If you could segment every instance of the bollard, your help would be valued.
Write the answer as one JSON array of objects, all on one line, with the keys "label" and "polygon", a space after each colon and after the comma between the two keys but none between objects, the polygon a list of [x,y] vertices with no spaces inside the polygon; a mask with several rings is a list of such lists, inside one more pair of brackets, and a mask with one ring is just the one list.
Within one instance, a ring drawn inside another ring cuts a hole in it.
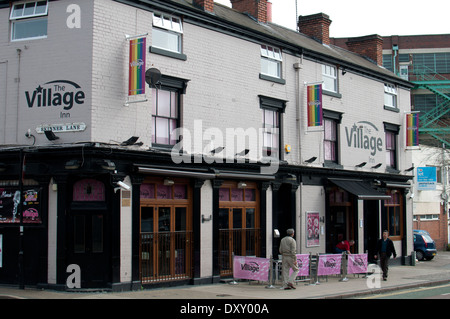
[{"label": "bollard", "polygon": [[274,284],[274,273],[273,275],[274,270],[273,263],[273,258],[271,254],[270,258],[270,262],[269,277],[269,286],[268,284],[265,288],[269,289],[273,289],[275,288],[273,284]]},{"label": "bollard", "polygon": [[230,282],[228,283],[232,285],[236,285],[239,284],[235,281],[234,274],[234,252],[232,252],[232,264],[233,276],[233,280]]},{"label": "bollard", "polygon": [[343,282],[344,282],[348,281],[347,274],[347,263],[348,261],[346,257],[347,257],[347,253],[345,252],[342,253],[341,270],[341,276],[342,278],[338,281]]}]

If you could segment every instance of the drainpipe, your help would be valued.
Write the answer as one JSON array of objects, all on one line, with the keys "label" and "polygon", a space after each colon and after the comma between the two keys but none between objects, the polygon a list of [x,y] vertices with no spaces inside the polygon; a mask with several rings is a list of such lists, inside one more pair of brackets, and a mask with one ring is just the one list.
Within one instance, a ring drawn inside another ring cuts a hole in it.
[{"label": "drainpipe", "polygon": [[396,58],[398,54],[398,45],[395,45],[394,43],[392,50],[394,51],[393,66],[393,70],[394,74],[399,75],[397,74],[396,61],[397,61]]}]

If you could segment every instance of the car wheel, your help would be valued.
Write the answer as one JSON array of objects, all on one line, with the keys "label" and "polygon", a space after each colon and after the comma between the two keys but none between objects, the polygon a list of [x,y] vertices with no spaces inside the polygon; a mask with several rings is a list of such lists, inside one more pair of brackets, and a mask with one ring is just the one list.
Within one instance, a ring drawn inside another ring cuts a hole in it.
[{"label": "car wheel", "polygon": [[422,251],[418,250],[417,252],[416,250],[416,256],[417,260],[423,260],[424,258],[424,253]]}]

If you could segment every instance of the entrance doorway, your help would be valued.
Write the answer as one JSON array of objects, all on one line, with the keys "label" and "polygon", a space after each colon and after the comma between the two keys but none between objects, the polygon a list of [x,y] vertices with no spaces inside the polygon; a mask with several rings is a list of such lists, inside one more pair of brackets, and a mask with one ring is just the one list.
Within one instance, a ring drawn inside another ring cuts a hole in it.
[{"label": "entrance doorway", "polygon": [[[328,190],[329,194],[328,198],[329,200],[328,211],[326,217],[326,227],[327,231],[326,240],[326,253],[334,253],[336,245],[343,240],[355,240],[355,219],[354,206],[352,200],[352,196],[347,192],[341,189],[335,187]],[[355,246],[351,246],[351,251],[353,250]]]},{"label": "entrance doorway", "polygon": [[111,280],[111,260],[110,237],[111,226],[110,225],[110,211],[108,208],[106,197],[105,185],[102,181],[87,178],[79,180],[73,183],[72,197],[73,201],[68,212],[67,225],[68,265],[75,264],[80,267],[81,275],[81,288],[91,288],[106,287]]},{"label": "entrance doorway", "polygon": [[186,179],[173,179],[149,178],[141,185],[140,192],[140,275],[142,283],[152,283],[171,280],[191,279],[192,275],[192,256],[193,244],[191,190]]},{"label": "entrance doorway", "polygon": [[181,279],[190,278],[191,272],[192,231],[188,231],[187,226],[187,207],[167,206],[143,206],[141,209],[141,278],[143,282],[148,282],[173,279]]},{"label": "entrance doorway", "polygon": [[81,275],[81,288],[92,288],[105,287],[110,280],[110,251],[108,242],[104,239],[109,237],[108,217],[105,210],[71,210],[70,217],[70,227],[69,231],[72,235],[68,241],[69,245],[68,264],[75,264],[80,267]]},{"label": "entrance doorway", "polygon": [[231,182],[225,182],[219,190],[219,267],[221,276],[227,276],[232,275],[232,270],[233,254],[237,256],[259,256],[261,247],[260,238],[259,194],[255,183],[245,183],[245,188],[239,187],[237,183]]}]

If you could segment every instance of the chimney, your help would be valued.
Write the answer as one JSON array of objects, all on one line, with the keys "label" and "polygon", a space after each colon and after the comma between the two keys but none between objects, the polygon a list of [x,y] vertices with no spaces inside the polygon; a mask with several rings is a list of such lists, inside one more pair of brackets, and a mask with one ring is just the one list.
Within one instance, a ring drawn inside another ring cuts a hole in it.
[{"label": "chimney", "polygon": [[381,67],[382,62],[383,38],[375,33],[374,35],[370,35],[361,37],[353,38],[349,38],[346,43],[348,50],[368,58]]},{"label": "chimney", "polygon": [[214,0],[194,0],[193,2],[194,6],[198,7],[204,10],[205,11],[212,13],[214,12]]},{"label": "chimney", "polygon": [[246,13],[255,18],[258,22],[267,23],[268,21],[268,17],[267,6],[268,8],[267,0],[230,0],[232,5],[233,9],[242,13]]},{"label": "chimney", "polygon": [[272,22],[272,6],[273,6],[272,2],[268,0],[267,3],[267,22]]},{"label": "chimney", "polygon": [[299,16],[298,23],[299,32],[311,37],[316,40],[323,44],[330,45],[329,27],[332,21],[329,18],[329,16],[323,13],[316,14],[305,16]]}]

